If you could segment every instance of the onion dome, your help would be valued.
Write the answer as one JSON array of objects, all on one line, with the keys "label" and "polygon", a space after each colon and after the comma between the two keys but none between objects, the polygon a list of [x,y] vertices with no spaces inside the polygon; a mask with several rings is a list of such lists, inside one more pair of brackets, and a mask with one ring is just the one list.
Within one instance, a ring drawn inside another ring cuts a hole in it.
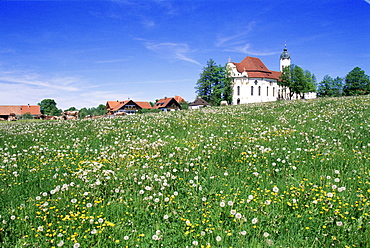
[{"label": "onion dome", "polygon": [[286,46],[286,44],[282,54],[280,55],[280,59],[290,59],[290,55],[287,50]]}]

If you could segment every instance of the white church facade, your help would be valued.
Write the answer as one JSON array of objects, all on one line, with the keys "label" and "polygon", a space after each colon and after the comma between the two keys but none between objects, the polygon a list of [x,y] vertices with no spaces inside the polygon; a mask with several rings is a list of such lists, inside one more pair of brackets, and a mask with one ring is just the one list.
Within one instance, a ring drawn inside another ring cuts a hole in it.
[{"label": "white church facade", "polygon": [[[231,104],[235,105],[239,104],[274,101],[285,99],[289,99],[289,88],[280,86],[278,84],[279,78],[284,67],[291,65],[290,55],[285,47],[283,52],[280,56],[280,72],[269,70],[259,58],[249,57],[244,58],[240,63],[228,62],[227,67],[232,78],[233,95]],[[311,92],[304,94],[304,98],[307,99],[316,98],[316,93]],[[297,95],[292,98],[297,99]]]}]

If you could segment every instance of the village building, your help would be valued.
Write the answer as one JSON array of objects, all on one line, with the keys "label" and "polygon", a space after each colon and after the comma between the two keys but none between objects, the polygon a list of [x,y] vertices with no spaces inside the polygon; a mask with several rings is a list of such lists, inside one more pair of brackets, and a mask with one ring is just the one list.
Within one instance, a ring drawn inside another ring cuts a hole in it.
[{"label": "village building", "polygon": [[[280,72],[269,70],[263,62],[258,58],[248,56],[239,63],[232,62],[229,60],[227,64],[232,80],[233,93],[232,100],[233,105],[249,103],[264,102],[275,101],[283,99],[289,100],[289,88],[280,86],[278,84],[281,73],[284,67],[291,65],[291,58],[285,46],[282,54],[280,56]],[[309,99],[316,98],[316,92],[304,93],[304,99]],[[298,99],[298,95],[294,95],[294,99]]]},{"label": "village building", "polygon": [[180,110],[182,109],[181,106],[178,101],[174,98],[169,98],[165,97],[165,98],[158,100],[153,107],[153,109],[159,109],[163,111],[171,111]]},{"label": "village building", "polygon": [[39,105],[31,105],[27,104],[29,105],[11,106],[0,106],[0,118],[4,120],[14,119],[16,116],[23,115],[27,113],[29,113],[35,119],[36,119],[40,118],[41,114],[40,107]]},{"label": "village building", "polygon": [[148,109],[148,110],[152,109],[152,107],[150,103],[148,102],[141,102],[135,101],[135,103],[141,107],[143,109]]},{"label": "village building", "polygon": [[198,97],[195,101],[189,104],[189,109],[199,109],[205,107],[212,106],[209,103],[200,97]]},{"label": "village building", "polygon": [[186,102],[181,96],[177,96],[177,94],[174,98],[179,104],[183,103],[187,103]]},{"label": "village building", "polygon": [[107,115],[126,115],[135,114],[138,110],[145,109],[151,109],[150,103],[146,102],[135,102],[132,100],[120,101],[116,100],[118,101],[107,101],[106,105]]}]

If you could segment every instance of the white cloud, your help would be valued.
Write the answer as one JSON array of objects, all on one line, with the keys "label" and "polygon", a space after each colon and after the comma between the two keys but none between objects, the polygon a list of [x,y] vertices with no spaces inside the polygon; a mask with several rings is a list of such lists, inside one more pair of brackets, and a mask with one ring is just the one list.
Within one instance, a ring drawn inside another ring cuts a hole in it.
[{"label": "white cloud", "polygon": [[113,90],[111,91],[107,91],[91,90],[87,88],[83,88],[79,91],[65,91],[47,87],[43,87],[27,84],[18,84],[3,82],[0,81],[0,86],[1,90],[0,95],[0,105],[23,105],[28,104],[35,105],[45,99],[54,99],[57,104],[57,108],[63,109],[63,110],[73,106],[79,109],[85,107],[89,108],[98,106],[100,104],[105,104],[109,100],[121,100],[128,99],[128,97],[137,97],[133,93],[129,96],[126,94],[119,93]]},{"label": "white cloud", "polygon": [[128,58],[124,59],[117,59],[107,60],[97,61],[94,63],[101,64],[112,63],[116,63],[123,62],[128,60]]},{"label": "white cloud", "polygon": [[78,78],[70,77],[55,77],[47,79],[44,79],[39,75],[35,73],[13,72],[9,71],[5,72],[0,72],[0,82],[4,82],[12,84],[29,85],[42,88],[48,88],[57,90],[70,91],[79,91],[78,87],[69,85],[74,84],[80,80]]},{"label": "white cloud", "polygon": [[263,51],[265,52],[258,51],[251,49],[251,45],[252,44],[248,43],[243,46],[237,46],[233,48],[229,49],[225,49],[225,51],[235,52],[240,53],[242,53],[255,56],[265,56],[277,54],[280,52],[269,52]]},{"label": "white cloud", "polygon": [[256,21],[252,21],[247,24],[248,25],[243,25],[241,30],[240,28],[238,32],[233,31],[233,34],[227,35],[226,37],[223,33],[223,36],[217,39],[216,43],[215,41],[215,46],[224,49],[224,51],[234,52],[238,53],[242,53],[255,56],[262,56],[273,55],[278,53],[280,52],[258,51],[251,49],[252,45],[250,43],[246,43],[246,40],[248,40],[248,35],[252,32],[253,32],[257,23]]},{"label": "white cloud", "polygon": [[250,22],[245,26],[237,32],[233,31],[235,33],[228,35],[225,36],[223,32],[222,37],[218,38],[215,44],[217,48],[218,47],[227,47],[237,45],[245,42],[245,38],[246,39],[248,34],[253,31],[256,24],[256,23],[257,22],[254,21]]},{"label": "white cloud", "polygon": [[181,60],[193,63],[198,65],[202,65],[200,63],[193,59],[187,56],[187,54],[192,52],[189,48],[187,44],[183,43],[169,43],[171,42],[163,43],[155,43],[150,42],[146,43],[146,48],[151,51],[155,52],[161,56],[166,58],[169,59]]},{"label": "white cloud", "polygon": [[365,0],[365,3],[366,1],[369,5],[370,4],[370,0]]}]

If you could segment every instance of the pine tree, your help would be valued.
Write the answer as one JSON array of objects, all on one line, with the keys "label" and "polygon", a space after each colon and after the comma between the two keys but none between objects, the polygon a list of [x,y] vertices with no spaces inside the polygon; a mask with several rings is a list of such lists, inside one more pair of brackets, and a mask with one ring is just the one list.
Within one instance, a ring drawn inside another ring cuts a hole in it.
[{"label": "pine tree", "polygon": [[220,105],[220,102],[223,101],[231,102],[232,94],[231,79],[228,75],[227,71],[226,66],[222,66],[218,65],[211,59],[207,63],[207,67],[204,67],[199,79],[195,88],[197,95],[212,105]]},{"label": "pine tree", "polygon": [[327,96],[332,97],[336,97],[341,96],[342,92],[343,84],[343,79],[339,77],[338,77],[334,79],[329,76],[330,75],[325,75],[322,81],[319,83],[318,88],[318,94],[320,97]]},{"label": "pine tree", "polygon": [[365,74],[365,73],[361,68],[357,67],[356,67],[346,75],[345,80],[345,84],[343,90],[343,94],[348,96],[355,95],[360,95],[369,94],[370,92],[370,81],[369,76]]}]

